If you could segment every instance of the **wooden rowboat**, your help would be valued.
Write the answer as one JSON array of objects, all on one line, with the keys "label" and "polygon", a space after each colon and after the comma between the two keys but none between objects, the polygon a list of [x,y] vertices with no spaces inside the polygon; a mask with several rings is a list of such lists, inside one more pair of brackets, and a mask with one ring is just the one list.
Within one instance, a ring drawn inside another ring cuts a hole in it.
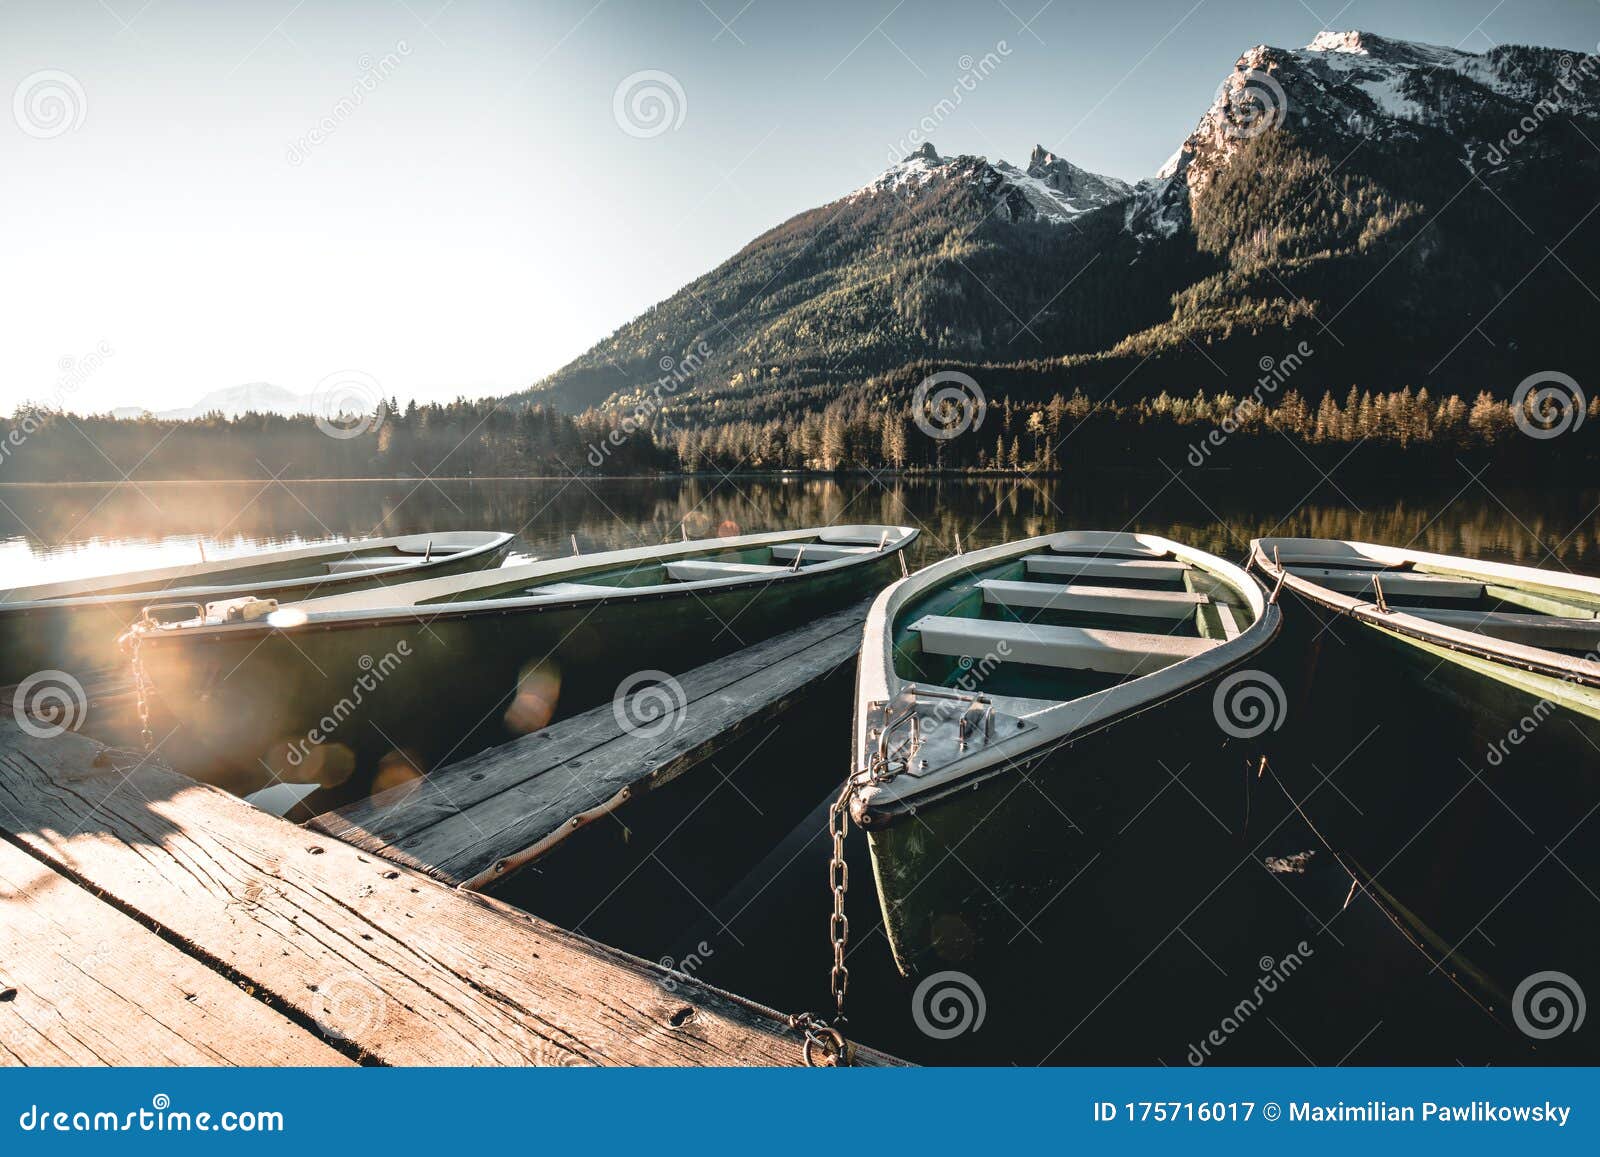
[{"label": "wooden rowboat", "polygon": [[[879,597],[869,616],[860,662],[855,719],[855,779],[847,806],[869,836],[878,892],[896,963],[908,974],[931,956],[970,958],[996,925],[1013,930],[1087,862],[1168,779],[1151,762],[1128,758],[1129,746],[1170,728],[1177,716],[1164,713],[1162,726],[1124,726],[1156,710],[1197,714],[1220,741],[1209,689],[1256,658],[1279,631],[1280,614],[1258,582],[1238,567],[1204,552],[1151,534],[1076,531],[1010,543],[946,559],[895,584]],[[1098,815],[1093,826],[1062,822],[1063,814]],[[1037,788],[1055,807],[1041,806]]]},{"label": "wooden rowboat", "polygon": [[453,531],[367,539],[251,554],[233,558],[0,590],[0,685],[18,682],[41,670],[54,669],[85,677],[119,662],[114,640],[153,602],[212,603],[247,595],[263,598],[305,598],[408,581],[424,576],[461,574],[501,564],[515,536],[489,531]]},{"label": "wooden rowboat", "polygon": [[1441,969],[1510,1025],[1514,993],[1524,978],[1551,970],[1581,977],[1600,967],[1600,925],[1592,919],[1593,881],[1600,878],[1600,841],[1593,826],[1600,815],[1600,577],[1354,541],[1267,537],[1251,544],[1251,564],[1269,584],[1281,583],[1286,612],[1285,664],[1294,710],[1341,726],[1288,729],[1272,759],[1273,775],[1334,857]]},{"label": "wooden rowboat", "polygon": [[1600,722],[1600,578],[1358,542],[1313,539],[1267,538],[1252,542],[1252,561],[1272,584],[1279,581],[1310,604],[1359,624],[1403,646],[1413,648],[1538,701],[1546,700],[1589,720]]},{"label": "wooden rowboat", "polygon": [[624,706],[651,716],[672,707],[667,677],[866,598],[904,569],[899,556],[917,533],[906,527],[850,525],[694,541],[562,558],[494,571],[244,610],[242,622],[215,613],[181,622],[140,624],[126,640],[145,679],[157,737],[180,724],[161,751],[180,768],[211,777],[271,775],[298,782],[340,783],[355,769],[380,769],[379,786],[510,737],[538,730],[555,719],[614,698],[630,675],[655,689]]}]

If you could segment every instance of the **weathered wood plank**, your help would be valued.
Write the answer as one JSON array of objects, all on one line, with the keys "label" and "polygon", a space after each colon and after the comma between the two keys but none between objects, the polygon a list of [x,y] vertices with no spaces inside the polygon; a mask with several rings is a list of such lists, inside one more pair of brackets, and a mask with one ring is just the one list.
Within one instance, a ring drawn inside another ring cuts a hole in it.
[{"label": "weathered wood plank", "polygon": [[347,1065],[352,1063],[306,1028],[293,1023],[220,975],[12,844],[0,841],[0,1006],[0,1063],[31,1065]]},{"label": "weathered wood plank", "polygon": [[[466,893],[259,812],[218,789],[203,786],[149,760],[122,769],[94,765],[99,746],[79,735],[35,739],[0,720],[0,828],[38,857],[239,982],[302,1023],[317,1023],[360,1058],[392,1064],[797,1064],[801,1039],[787,1024],[680,978],[668,993],[653,967],[481,896]],[[862,1063],[882,1062],[881,1055],[862,1051]]]},{"label": "weathered wood plank", "polygon": [[443,880],[475,889],[502,878],[543,854],[573,831],[619,807],[633,796],[662,785],[787,709],[808,686],[854,658],[868,604],[864,603],[690,672],[679,680],[686,701],[675,725],[662,736],[623,730],[610,703],[433,772],[421,781],[312,819],[307,826]]}]

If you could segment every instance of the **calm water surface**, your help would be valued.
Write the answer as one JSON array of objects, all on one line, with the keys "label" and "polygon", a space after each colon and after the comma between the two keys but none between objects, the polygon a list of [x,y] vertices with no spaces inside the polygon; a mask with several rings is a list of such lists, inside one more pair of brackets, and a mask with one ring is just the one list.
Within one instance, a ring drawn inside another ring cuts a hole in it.
[{"label": "calm water surface", "polygon": [[[1002,961],[952,962],[982,994],[983,1023],[952,1037],[916,1005],[917,985],[894,973],[879,924],[864,838],[852,836],[850,1028],[855,1036],[922,1063],[1190,1064],[1211,1032],[1208,1064],[1527,1063],[1559,1059],[1493,1018],[1360,894],[1346,903],[1350,882],[1271,785],[1248,781],[1235,758],[1192,760],[1126,837],[1114,863],[1020,926],[1013,949]],[[589,552],[694,537],[840,522],[901,523],[921,528],[913,567],[968,548],[1071,528],[1135,529],[1181,539],[1237,561],[1252,536],[1271,534],[1363,539],[1600,574],[1600,493],[1591,487],[1531,492],[1463,472],[1405,496],[1325,481],[1307,466],[1304,477],[1132,474],[1076,480],[903,481],[885,478],[705,478],[652,481],[391,481],[0,487],[0,573],[6,586],[320,541],[448,528],[512,529],[522,558]],[[775,731],[749,739],[605,824],[590,829],[502,888],[504,899],[652,959],[669,959],[713,982],[786,1010],[828,1007],[825,807],[848,765],[849,679],[828,684]],[[1414,775],[1418,760],[1451,764],[1462,757],[1443,735],[1419,749],[1367,747],[1354,758],[1394,761],[1393,776]],[[1241,1018],[1238,1003],[1302,941],[1309,949],[1295,975]],[[1362,719],[1297,719],[1328,742],[1330,760],[1346,757]],[[1575,911],[1551,897],[1549,920],[1600,919],[1600,906]],[[1229,805],[1212,806],[1217,784],[1240,784]]]}]

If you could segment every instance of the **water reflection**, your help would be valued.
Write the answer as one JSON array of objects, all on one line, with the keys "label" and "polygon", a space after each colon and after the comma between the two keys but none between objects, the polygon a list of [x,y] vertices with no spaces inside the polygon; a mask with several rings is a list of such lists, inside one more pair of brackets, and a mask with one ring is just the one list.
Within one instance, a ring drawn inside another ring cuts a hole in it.
[{"label": "water reflection", "polygon": [[910,480],[886,476],[802,477],[703,477],[651,480],[561,480],[173,483],[109,486],[0,486],[0,562],[8,583],[27,583],[207,557],[375,534],[415,533],[447,527],[518,530],[526,552],[541,556],[606,550],[674,539],[838,522],[906,522],[924,531],[911,560],[917,566],[963,547],[981,546],[1073,527],[1138,529],[1178,538],[1228,557],[1241,558],[1250,537],[1269,534],[1362,539],[1589,572],[1600,571],[1600,491],[1529,491],[1501,485],[1492,475],[1439,479],[1435,491],[1400,498],[1306,478],[1214,473],[1161,476],[1134,473],[1066,479]]}]

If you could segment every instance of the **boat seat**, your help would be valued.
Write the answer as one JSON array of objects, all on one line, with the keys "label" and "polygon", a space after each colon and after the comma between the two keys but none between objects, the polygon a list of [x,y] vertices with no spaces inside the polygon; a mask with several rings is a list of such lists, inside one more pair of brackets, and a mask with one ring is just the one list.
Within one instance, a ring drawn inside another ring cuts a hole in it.
[{"label": "boat seat", "polygon": [[1115,578],[1133,581],[1181,581],[1183,574],[1192,568],[1188,563],[1172,560],[1090,558],[1052,554],[1048,555],[1027,555],[1023,560],[1027,573],[1084,578]]},{"label": "boat seat", "polygon": [[[1330,553],[1301,552],[1281,557],[1275,560],[1292,570],[1301,567],[1313,567],[1369,571],[1380,571],[1390,568],[1393,564],[1353,555]],[[1274,558],[1269,551],[1265,556],[1270,560]]]},{"label": "boat seat", "polygon": [[1158,560],[1167,558],[1169,553],[1142,546],[1112,547],[1105,547],[1083,544],[1051,542],[1050,547],[1051,551],[1057,554],[1078,557],[1116,559],[1120,558]]},{"label": "boat seat", "polygon": [[1237,638],[1240,632],[1233,610],[1228,604],[1219,602],[1214,605],[1224,633],[1225,641]]},{"label": "boat seat", "polygon": [[749,564],[722,562],[707,560],[687,560],[665,564],[665,570],[670,579],[680,582],[692,582],[734,577],[788,572],[789,567],[765,564]]},{"label": "boat seat", "polygon": [[1375,595],[1373,580],[1376,574],[1386,597],[1391,595],[1413,597],[1473,600],[1483,597],[1485,584],[1479,581],[1412,572],[1384,572],[1289,566],[1290,573],[1304,578],[1328,589],[1348,594]]},{"label": "boat seat", "polygon": [[975,658],[997,654],[1001,642],[1006,645],[1005,661],[1043,666],[1126,675],[1145,675],[1220,646],[1221,642],[1194,637],[941,616],[924,616],[909,627],[919,635],[923,652],[938,655]]},{"label": "boat seat", "polygon": [[594,584],[556,582],[528,588],[526,594],[537,597],[547,596],[556,597],[577,597],[620,593],[624,588]]},{"label": "boat seat", "polygon": [[1405,613],[1439,624],[1533,647],[1586,651],[1600,648],[1600,620],[1549,616],[1539,614],[1427,608],[1408,608]]},{"label": "boat seat", "polygon": [[772,547],[771,552],[773,559],[792,562],[798,557],[803,562],[828,561],[877,554],[877,547],[867,546],[833,545],[816,543],[805,544],[784,544]]},{"label": "boat seat", "polygon": [[324,564],[327,573],[331,575],[356,574],[382,568],[406,568],[423,566],[425,560],[421,558],[389,558],[363,558],[332,561]]},{"label": "boat seat", "polygon": [[1208,602],[1207,596],[1185,591],[1159,591],[1077,584],[1058,584],[996,580],[982,580],[977,585],[983,592],[986,603],[1012,608],[1021,607],[1156,619],[1186,620],[1193,617],[1196,608]]}]

